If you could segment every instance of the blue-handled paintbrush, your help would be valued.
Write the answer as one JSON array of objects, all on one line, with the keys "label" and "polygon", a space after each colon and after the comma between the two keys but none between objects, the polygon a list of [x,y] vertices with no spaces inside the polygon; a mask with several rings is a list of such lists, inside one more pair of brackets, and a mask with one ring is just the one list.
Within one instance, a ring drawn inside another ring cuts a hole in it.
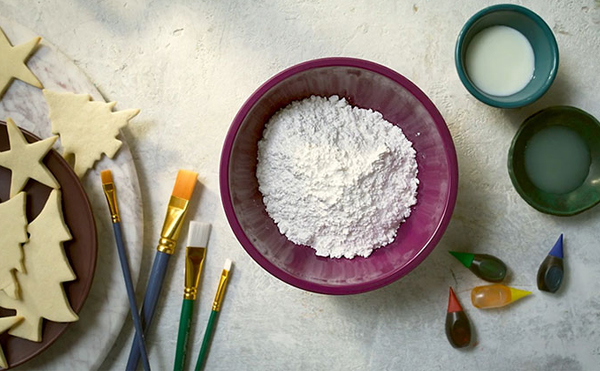
[{"label": "blue-handled paintbrush", "polygon": [[[153,264],[143,303],[141,316],[142,326],[145,332],[149,328],[152,321],[166,272],[169,259],[174,252],[184,219],[188,209],[189,202],[197,182],[197,173],[184,170],[179,170],[173,191],[171,196]],[[128,370],[135,370],[139,361],[140,355],[140,347],[137,343],[137,339],[134,339],[126,368]]]},{"label": "blue-handled paintbrush", "polygon": [[143,365],[145,371],[151,371],[144,339],[143,331],[140,318],[138,312],[134,290],[129,266],[121,229],[121,221],[117,203],[116,188],[113,181],[111,170],[105,170],[101,172],[101,179],[104,193],[106,197],[113,225],[113,229],[117,246],[118,253],[125,283],[127,293],[129,301],[130,309],[135,329],[135,339],[140,346],[139,347]]}]

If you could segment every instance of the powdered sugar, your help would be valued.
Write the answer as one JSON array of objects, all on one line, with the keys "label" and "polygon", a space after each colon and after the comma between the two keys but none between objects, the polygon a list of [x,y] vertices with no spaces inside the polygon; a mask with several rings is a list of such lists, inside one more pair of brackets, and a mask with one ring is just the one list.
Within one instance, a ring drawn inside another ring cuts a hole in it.
[{"label": "powdered sugar", "polygon": [[373,250],[393,241],[400,225],[410,214],[416,199],[418,182],[415,150],[400,128],[386,121],[379,112],[350,106],[345,99],[334,96],[327,98],[313,96],[304,100],[294,102],[276,113],[267,124],[258,146],[258,164],[256,174],[267,212],[276,223],[281,233],[294,243],[311,246],[319,256],[342,257],[369,256]]}]

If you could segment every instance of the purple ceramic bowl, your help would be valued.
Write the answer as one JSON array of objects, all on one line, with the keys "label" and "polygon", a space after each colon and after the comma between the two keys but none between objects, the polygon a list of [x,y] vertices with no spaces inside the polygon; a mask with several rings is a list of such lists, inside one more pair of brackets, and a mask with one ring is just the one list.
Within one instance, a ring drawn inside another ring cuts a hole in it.
[{"label": "purple ceramic bowl", "polygon": [[[444,120],[434,105],[420,89],[403,76],[383,66],[368,61],[349,58],[325,58],[302,63],[285,70],[271,78],[254,92],[237,113],[226,137],[221,155],[220,172],[220,192],[227,218],[239,242],[255,261],[271,274],[285,282],[302,289],[325,294],[354,294],[376,289],[395,281],[409,273],[429,255],[444,233],[454,208],[457,193],[458,173],[456,154],[452,139]],[[275,112],[293,101],[306,98],[312,95],[325,96],[338,95],[344,97],[354,106],[376,110],[382,113],[385,119],[400,127],[416,149],[420,183],[418,190],[418,201],[408,219],[400,227],[394,242],[373,252],[369,258],[337,259],[317,257],[313,248],[294,244],[281,234],[273,221],[266,212],[255,174],[257,162],[257,143],[262,136],[264,125]]]}]

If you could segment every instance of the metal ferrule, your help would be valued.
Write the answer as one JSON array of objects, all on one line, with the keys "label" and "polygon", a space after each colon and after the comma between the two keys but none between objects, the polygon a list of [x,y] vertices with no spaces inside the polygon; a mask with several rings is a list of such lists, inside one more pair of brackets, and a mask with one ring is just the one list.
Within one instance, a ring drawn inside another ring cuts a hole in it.
[{"label": "metal ferrule", "polygon": [[213,304],[212,309],[214,311],[220,311],[221,305],[223,300],[228,279],[229,275],[229,271],[224,269],[223,269],[218,287]]},{"label": "metal ferrule", "polygon": [[174,253],[177,241],[180,233],[184,218],[188,208],[189,201],[175,196],[171,196],[160,238],[157,249],[159,251],[171,255]]},{"label": "metal ferrule", "polygon": [[195,300],[197,296],[197,291],[202,271],[206,253],[206,248],[202,247],[187,247],[186,252],[185,275],[185,285],[183,299]]},{"label": "metal ferrule", "polygon": [[103,184],[103,190],[108,203],[109,208],[111,215],[112,223],[116,223],[120,222],[119,210],[118,209],[116,193],[116,188],[113,183]]}]

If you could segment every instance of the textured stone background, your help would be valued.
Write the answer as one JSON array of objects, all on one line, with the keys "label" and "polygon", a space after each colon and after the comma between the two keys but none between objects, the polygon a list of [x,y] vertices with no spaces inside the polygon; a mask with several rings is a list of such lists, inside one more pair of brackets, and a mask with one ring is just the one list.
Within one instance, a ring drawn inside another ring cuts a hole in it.
[{"label": "textured stone background", "polygon": [[[554,31],[562,54],[559,75],[549,92],[535,104],[518,110],[500,110],[483,105],[468,94],[458,79],[453,62],[454,43],[461,26],[474,12],[493,2],[473,0],[449,1],[202,1],[47,1],[27,2],[0,0],[0,13],[28,27],[57,46],[90,76],[108,100],[116,100],[120,109],[140,107],[141,113],[125,132],[138,167],[144,201],[145,249],[139,291],[145,287],[156,241],[176,172],[180,167],[198,170],[204,186],[189,217],[214,224],[193,335],[191,358],[196,356],[221,267],[226,256],[234,259],[235,269],[207,365],[210,370],[276,370],[299,369],[367,370],[597,370],[600,364],[600,301],[597,284],[600,280],[600,207],[568,219],[542,215],[527,205],[515,192],[506,173],[506,155],[513,135],[524,118],[544,107],[557,104],[575,105],[600,118],[600,0],[517,1],[541,15]],[[309,59],[328,56],[352,56],[379,62],[407,76],[429,95],[447,121],[457,146],[461,182],[455,213],[444,239],[428,259],[405,279],[377,291],[350,297],[330,297],[299,291],[268,275],[244,253],[227,224],[218,195],[218,164],[220,148],[230,122],[241,104],[263,81],[284,68]],[[535,291],[533,296],[502,310],[480,311],[469,304],[469,289],[481,282],[446,253],[448,248],[497,254],[511,267],[510,285]],[[179,252],[173,262],[150,341],[152,363],[156,369],[172,368],[180,307],[184,253]],[[464,352],[452,349],[444,336],[444,323],[448,285],[453,285],[476,329],[476,346]],[[565,233],[568,275],[559,295],[542,294],[534,287],[537,267],[560,233]],[[123,369],[134,330],[129,320],[101,369]]]}]

